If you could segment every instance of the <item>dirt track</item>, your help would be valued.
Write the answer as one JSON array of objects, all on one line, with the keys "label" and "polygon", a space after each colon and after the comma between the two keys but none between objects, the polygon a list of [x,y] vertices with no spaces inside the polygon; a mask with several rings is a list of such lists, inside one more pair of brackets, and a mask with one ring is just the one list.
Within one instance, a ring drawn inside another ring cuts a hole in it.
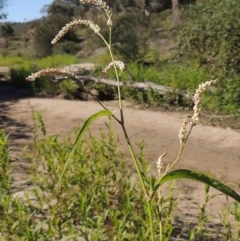
[{"label": "dirt track", "polygon": [[[12,152],[19,153],[23,146],[31,143],[32,139],[32,112],[30,106],[36,111],[42,111],[44,121],[47,127],[48,133],[62,135],[65,133],[71,134],[74,128],[82,123],[90,115],[102,109],[97,103],[90,101],[74,101],[59,99],[25,97],[27,93],[19,93],[11,90],[3,89],[0,93],[1,107],[0,124],[9,134]],[[194,129],[186,148],[181,161],[178,165],[178,168],[188,168],[200,171],[213,173],[215,177],[224,181],[240,192],[240,131],[229,128],[222,128],[198,124]],[[140,107],[128,102],[124,102],[124,110],[126,125],[133,143],[137,144],[144,141],[145,145],[145,152],[151,166],[152,171],[156,170],[155,162],[159,156],[166,151],[167,155],[164,160],[166,164],[176,156],[179,147],[178,132],[180,126],[187,113],[181,112],[173,112],[150,110],[144,110]],[[187,195],[189,200],[195,198],[199,201],[203,199],[203,190],[200,184],[181,181],[178,184],[181,190],[181,195],[183,199]],[[15,161],[16,166],[15,173],[15,182],[24,182],[24,178],[28,178],[23,171],[28,169],[25,163],[18,158]],[[91,129],[96,133],[100,130],[104,130],[105,126],[104,123],[109,120],[103,118],[95,122]],[[120,148],[127,151],[123,141],[121,131],[118,125],[113,123],[112,125],[120,139]],[[112,100],[111,102],[105,102],[105,105],[118,115],[117,102]],[[222,202],[218,201],[209,206],[214,213]],[[186,200],[182,205],[184,209],[188,204]]]}]

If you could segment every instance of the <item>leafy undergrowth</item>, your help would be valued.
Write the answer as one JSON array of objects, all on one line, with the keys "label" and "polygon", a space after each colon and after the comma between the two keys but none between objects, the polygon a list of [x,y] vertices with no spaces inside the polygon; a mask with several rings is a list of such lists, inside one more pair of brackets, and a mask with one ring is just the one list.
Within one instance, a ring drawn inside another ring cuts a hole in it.
[{"label": "leafy undergrowth", "polygon": [[[13,194],[10,187],[11,179],[11,165],[9,159],[7,139],[2,131],[0,137],[1,164],[0,169],[1,173],[0,220],[0,240],[89,240],[147,240],[149,229],[147,218],[147,208],[146,201],[135,182],[135,175],[125,157],[118,148],[118,142],[109,124],[106,131],[98,138],[93,137],[90,133],[81,141],[77,145],[69,166],[62,179],[60,186],[56,186],[69,154],[73,147],[73,143],[69,137],[59,137],[47,135],[44,123],[42,122],[41,115],[37,114],[36,116],[34,145],[25,151],[23,157],[30,164],[31,186],[24,190]],[[207,241],[214,240],[235,241],[240,238],[240,206],[236,203],[225,208],[219,219],[221,223],[215,224],[211,215],[206,212],[207,203],[212,198],[208,193],[209,187],[206,188],[206,194],[205,203],[199,207],[199,216],[189,222],[177,211],[177,198],[174,194],[174,185],[172,184],[164,197],[158,196],[153,203],[154,217],[154,227],[159,238],[159,220],[162,219],[163,231],[162,236],[164,240],[196,240]],[[142,148],[138,157],[142,171],[146,172],[148,167],[145,161]],[[153,186],[156,181],[154,177],[148,178],[144,179],[149,186]]]},{"label": "leafy undergrowth", "polygon": [[64,54],[57,54],[59,55],[54,55],[39,59],[35,58],[31,58],[28,56],[1,56],[0,59],[0,66],[19,67],[25,68],[27,69],[33,66],[35,66],[39,68],[39,69],[43,68],[52,67],[58,67],[72,64],[77,63],[77,59],[74,55]]}]

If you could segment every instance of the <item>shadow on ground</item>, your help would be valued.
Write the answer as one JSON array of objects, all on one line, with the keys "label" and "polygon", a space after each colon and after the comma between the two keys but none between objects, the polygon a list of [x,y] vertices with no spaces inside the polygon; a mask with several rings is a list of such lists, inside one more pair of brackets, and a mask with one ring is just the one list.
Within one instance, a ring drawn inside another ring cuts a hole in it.
[{"label": "shadow on ground", "polygon": [[25,139],[29,137],[29,135],[31,128],[25,123],[21,122],[21,120],[17,119],[17,115],[16,118],[15,120],[14,115],[9,115],[10,107],[20,100],[21,99],[25,98],[32,97],[34,96],[32,91],[27,89],[16,89],[10,86],[1,85],[1,82],[0,85],[0,128],[5,130],[5,131],[9,136],[9,140],[16,139]]}]

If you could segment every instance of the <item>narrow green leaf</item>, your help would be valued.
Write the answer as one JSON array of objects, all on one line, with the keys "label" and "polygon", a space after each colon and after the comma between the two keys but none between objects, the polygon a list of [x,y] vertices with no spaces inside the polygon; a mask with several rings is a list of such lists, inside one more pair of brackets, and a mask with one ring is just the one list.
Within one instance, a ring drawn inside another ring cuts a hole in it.
[{"label": "narrow green leaf", "polygon": [[95,120],[101,117],[106,116],[113,116],[112,112],[108,110],[102,110],[92,115],[85,121],[83,125],[79,131],[79,132],[75,141],[73,147],[65,164],[63,170],[57,183],[57,187],[59,185],[62,178],[66,170],[67,166],[68,166],[72,156],[76,148],[78,142],[83,135],[86,131],[91,123]]},{"label": "narrow green leaf", "polygon": [[198,181],[208,185],[216,189],[239,202],[240,202],[240,195],[231,188],[228,186],[217,180],[202,173],[189,170],[185,169],[180,169],[168,173],[160,179],[156,186],[155,185],[154,191],[152,195],[152,197],[154,196],[158,188],[164,183],[171,180],[186,178],[186,179],[190,179]]}]

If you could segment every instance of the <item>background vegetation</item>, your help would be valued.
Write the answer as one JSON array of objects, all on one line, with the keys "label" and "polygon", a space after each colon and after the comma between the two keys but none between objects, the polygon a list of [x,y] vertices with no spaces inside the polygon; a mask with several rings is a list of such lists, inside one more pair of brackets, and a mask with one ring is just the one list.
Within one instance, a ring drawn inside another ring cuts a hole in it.
[{"label": "background vegetation", "polygon": [[[240,83],[239,70],[240,48],[239,44],[240,22],[238,17],[240,13],[240,2],[236,0],[180,1],[180,20],[177,26],[173,22],[170,0],[161,1],[155,0],[143,1],[131,0],[117,1],[107,1],[115,13],[112,39],[114,44],[115,53],[127,64],[127,70],[121,78],[125,81],[149,81],[183,91],[190,93],[201,83],[208,79],[217,78],[221,82],[214,90],[215,95],[211,94],[211,98],[206,98],[204,105],[205,111],[229,114],[236,114],[240,112]],[[109,61],[102,50],[100,55],[98,50],[103,48],[100,42],[96,42],[90,30],[84,28],[74,29],[57,45],[53,47],[50,42],[53,37],[65,23],[74,18],[92,18],[99,23],[104,31],[103,16],[99,10],[82,4],[75,0],[55,0],[52,4],[42,9],[48,14],[44,18],[31,22],[22,24],[18,23],[1,23],[1,54],[0,61],[1,65],[8,65],[17,69],[10,73],[15,83],[15,76],[23,76],[30,71],[44,67],[61,66],[79,62],[90,61],[103,65]],[[152,91],[145,93],[125,90],[125,97],[149,103],[153,105],[184,105],[190,108],[189,102],[178,101],[179,96],[160,96]],[[70,56],[77,53],[77,57],[69,62]],[[63,60],[57,63],[56,59]],[[112,77],[111,72],[108,77]]]}]

